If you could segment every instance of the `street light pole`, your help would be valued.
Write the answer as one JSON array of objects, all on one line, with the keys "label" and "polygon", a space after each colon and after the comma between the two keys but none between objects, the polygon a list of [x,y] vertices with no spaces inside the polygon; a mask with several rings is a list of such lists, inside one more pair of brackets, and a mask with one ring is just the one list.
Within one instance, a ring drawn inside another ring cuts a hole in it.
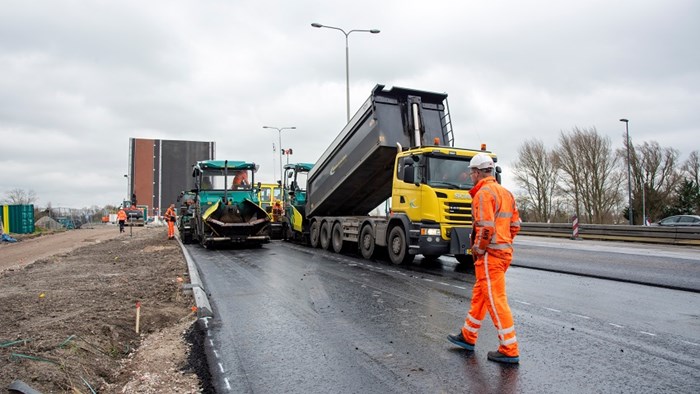
[{"label": "street light pole", "polygon": [[626,135],[627,160],[627,169],[628,175],[627,173],[628,183],[628,199],[629,209],[628,207],[629,224],[633,225],[632,195],[631,194],[631,174],[630,151],[630,142],[628,124],[629,120],[624,118],[619,120],[625,123]]},{"label": "street light pole", "polygon": [[376,29],[365,30],[361,29],[354,29],[347,32],[341,28],[325,25],[317,23],[312,23],[311,26],[317,28],[327,28],[337,30],[341,32],[345,35],[345,49],[346,57],[345,55],[346,71],[346,103],[347,121],[350,122],[350,99],[349,76],[349,35],[353,32],[367,32],[372,34],[376,34],[380,33],[380,30]]},{"label": "street light pole", "polygon": [[283,130],[293,130],[297,128],[293,126],[289,127],[283,127],[279,128],[277,127],[263,126],[263,128],[268,129],[273,129],[278,131],[279,140],[278,141],[279,144],[278,147],[279,152],[280,178],[283,182],[283,170],[282,153],[282,149],[281,134]]},{"label": "street light pole", "polygon": [[130,200],[130,187],[129,178],[128,174],[124,174],[124,178],[126,178],[127,184],[127,200]]}]

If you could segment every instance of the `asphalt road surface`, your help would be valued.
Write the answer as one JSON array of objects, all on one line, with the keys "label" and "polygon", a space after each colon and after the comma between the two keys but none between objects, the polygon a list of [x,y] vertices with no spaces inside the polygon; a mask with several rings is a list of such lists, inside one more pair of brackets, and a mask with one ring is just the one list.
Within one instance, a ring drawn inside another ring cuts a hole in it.
[{"label": "asphalt road surface", "polygon": [[[677,282],[668,288],[604,279],[592,275],[582,276],[514,266],[507,273],[507,287],[521,351],[521,365],[509,366],[487,361],[486,353],[497,348],[496,334],[489,317],[485,319],[475,353],[469,353],[448,343],[445,335],[459,331],[467,311],[474,278],[455,271],[455,260],[445,256],[436,263],[422,265],[419,258],[409,267],[394,267],[383,261],[370,261],[349,255],[339,255],[276,240],[260,249],[208,250],[192,244],[187,248],[198,266],[215,315],[206,321],[208,359],[218,393],[528,393],[651,392],[700,393],[700,296],[698,292],[677,290]],[[654,271],[654,255],[659,263],[684,266],[682,282],[697,282],[700,260],[691,249],[644,248],[640,251],[612,249],[601,246],[587,251],[588,244],[561,245],[524,237],[517,245],[515,264],[551,262],[580,268],[588,258],[595,269],[603,261],[633,276],[668,278],[665,270],[641,274],[635,271]],[[640,269],[634,269],[634,261],[639,261]]]}]

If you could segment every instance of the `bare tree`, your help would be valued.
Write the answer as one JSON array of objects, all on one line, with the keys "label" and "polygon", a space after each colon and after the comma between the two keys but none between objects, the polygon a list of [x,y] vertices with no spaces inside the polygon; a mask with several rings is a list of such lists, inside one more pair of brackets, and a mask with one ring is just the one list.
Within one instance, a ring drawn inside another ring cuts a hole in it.
[{"label": "bare tree", "polygon": [[696,185],[700,186],[700,159],[697,149],[690,154],[688,158],[683,165],[682,170]]},{"label": "bare tree", "polygon": [[[657,141],[646,142],[638,146],[630,145],[630,162],[632,174],[632,193],[633,197],[632,206],[635,223],[641,223],[643,214],[652,220],[661,219],[668,207],[672,205],[676,195],[676,187],[681,178],[678,163],[679,152],[675,149],[661,147]],[[618,157],[626,157],[627,146],[625,141],[625,148],[618,150]]]},{"label": "bare tree", "polygon": [[555,155],[547,150],[542,141],[534,139],[525,141],[518,151],[518,158],[514,165],[515,182],[527,193],[523,198],[532,215],[532,220],[539,222],[547,222],[551,219],[559,175],[555,162]]},{"label": "bare tree", "polygon": [[555,152],[556,162],[561,170],[563,180],[561,187],[564,192],[574,198],[574,204],[577,216],[589,223],[612,223],[615,219],[615,209],[619,204],[621,197],[619,187],[622,177],[618,169],[618,159],[612,150],[610,140],[599,135],[595,128],[581,129],[575,127],[568,136],[562,132],[559,140],[560,146]]},{"label": "bare tree", "polygon": [[4,204],[9,205],[27,205],[35,203],[37,199],[36,193],[32,190],[27,191],[23,189],[16,188],[5,192],[5,198],[3,201]]}]

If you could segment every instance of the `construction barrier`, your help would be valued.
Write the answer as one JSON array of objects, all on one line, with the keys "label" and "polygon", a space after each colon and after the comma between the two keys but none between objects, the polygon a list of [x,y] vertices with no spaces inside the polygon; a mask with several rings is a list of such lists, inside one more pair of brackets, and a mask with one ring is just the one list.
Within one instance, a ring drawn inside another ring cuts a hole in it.
[{"label": "construction barrier", "polygon": [[[680,245],[695,246],[700,246],[700,226],[676,227],[652,226],[607,225],[578,224],[578,239],[593,240],[603,240],[637,242]],[[546,223],[524,222],[521,226],[521,230],[519,234],[524,235],[570,238],[572,234],[572,223]]]}]

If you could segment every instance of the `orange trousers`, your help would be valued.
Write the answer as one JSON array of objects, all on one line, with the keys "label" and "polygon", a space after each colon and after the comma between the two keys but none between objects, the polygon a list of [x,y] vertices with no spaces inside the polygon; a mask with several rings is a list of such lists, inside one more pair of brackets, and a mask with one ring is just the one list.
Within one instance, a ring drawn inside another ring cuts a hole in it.
[{"label": "orange trousers", "polygon": [[488,253],[476,258],[475,265],[476,281],[473,290],[470,310],[461,329],[463,337],[472,344],[476,344],[479,330],[487,310],[498,332],[499,344],[498,351],[507,356],[512,357],[520,356],[511,311],[507,301],[505,282],[505,273],[510,265],[511,258],[500,258]]},{"label": "orange trousers", "polygon": [[173,221],[169,221],[167,222],[168,226],[168,237],[169,239],[174,237],[174,232],[175,234],[174,227],[175,223]]}]

